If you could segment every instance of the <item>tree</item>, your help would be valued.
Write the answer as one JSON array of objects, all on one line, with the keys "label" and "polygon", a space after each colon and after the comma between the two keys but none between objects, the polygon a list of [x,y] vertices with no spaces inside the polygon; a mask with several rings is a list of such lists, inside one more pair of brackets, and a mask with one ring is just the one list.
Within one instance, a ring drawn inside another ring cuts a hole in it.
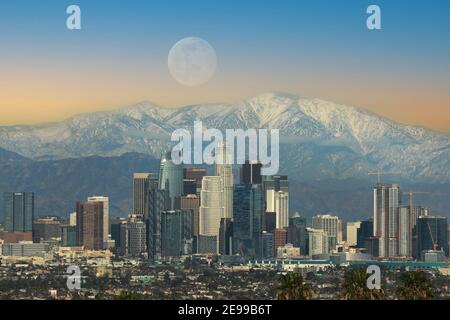
[{"label": "tree", "polygon": [[399,284],[396,290],[396,298],[403,300],[423,300],[432,299],[435,295],[435,290],[432,282],[424,271],[407,271],[402,273],[400,277]]},{"label": "tree", "polygon": [[308,300],[312,299],[313,291],[311,285],[304,282],[303,277],[300,272],[293,272],[282,276],[279,282],[277,289],[277,299],[282,300]]},{"label": "tree", "polygon": [[365,269],[353,269],[346,272],[344,278],[344,282],[342,286],[342,295],[344,299],[351,300],[379,300],[385,298],[385,293],[383,288],[379,289],[369,289],[367,285],[367,280],[369,276]]}]

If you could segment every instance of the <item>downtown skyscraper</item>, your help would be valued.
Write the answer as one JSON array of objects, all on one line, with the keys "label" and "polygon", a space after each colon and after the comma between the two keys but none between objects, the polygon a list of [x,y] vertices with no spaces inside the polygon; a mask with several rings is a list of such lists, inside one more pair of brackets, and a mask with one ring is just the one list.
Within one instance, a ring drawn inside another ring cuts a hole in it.
[{"label": "downtown skyscraper", "polygon": [[215,171],[215,175],[221,177],[221,180],[223,192],[223,199],[224,213],[223,218],[233,218],[233,181],[232,156],[229,152],[229,150],[224,142],[223,144],[219,145],[218,152],[216,159]]},{"label": "downtown skyscraper", "polygon": [[171,152],[167,152],[161,160],[160,166],[159,181],[159,189],[163,190],[167,190],[169,195],[170,201],[170,209],[173,209],[175,206],[175,198],[184,194],[183,188],[184,174],[183,169],[183,165],[178,165],[173,162],[171,156]]},{"label": "downtown skyscraper", "polygon": [[5,237],[5,242],[17,242],[23,240],[31,241],[32,237],[34,214],[34,193],[30,192],[5,192],[3,196],[4,209]]},{"label": "downtown skyscraper", "polygon": [[379,244],[379,256],[385,258],[398,257],[399,239],[398,231],[400,196],[400,187],[396,184],[387,184],[377,183],[373,189],[373,209],[374,231],[374,236],[378,238]]}]

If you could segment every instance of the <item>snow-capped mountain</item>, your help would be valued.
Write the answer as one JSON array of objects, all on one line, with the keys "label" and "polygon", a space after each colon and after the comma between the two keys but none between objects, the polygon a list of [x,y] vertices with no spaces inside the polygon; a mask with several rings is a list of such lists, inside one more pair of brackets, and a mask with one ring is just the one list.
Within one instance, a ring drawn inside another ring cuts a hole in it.
[{"label": "snow-capped mountain", "polygon": [[170,135],[175,129],[182,128],[192,129],[195,120],[201,120],[205,126],[222,130],[257,128],[280,129],[280,139],[282,144],[280,148],[281,171],[299,179],[367,177],[367,172],[379,166],[401,178],[419,181],[450,182],[450,135],[412,126],[402,125],[367,111],[318,99],[303,98],[287,94],[268,93],[234,104],[216,104],[189,106],[175,109],[162,108],[147,102],[112,111],[78,115],[62,122],[36,126],[0,126],[0,147],[32,159],[53,159],[76,158],[95,155],[112,156],[132,152],[137,152],[159,157],[170,147]]}]

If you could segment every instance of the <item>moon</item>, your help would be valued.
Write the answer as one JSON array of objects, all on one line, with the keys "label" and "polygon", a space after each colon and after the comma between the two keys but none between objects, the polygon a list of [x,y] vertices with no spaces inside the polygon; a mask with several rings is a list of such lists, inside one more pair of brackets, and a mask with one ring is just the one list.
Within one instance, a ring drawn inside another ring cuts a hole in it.
[{"label": "moon", "polygon": [[170,73],[174,79],[183,85],[193,87],[207,83],[213,76],[216,70],[217,64],[217,57],[214,49],[206,40],[195,37],[186,37],[175,44],[171,49],[168,56],[168,66]]}]

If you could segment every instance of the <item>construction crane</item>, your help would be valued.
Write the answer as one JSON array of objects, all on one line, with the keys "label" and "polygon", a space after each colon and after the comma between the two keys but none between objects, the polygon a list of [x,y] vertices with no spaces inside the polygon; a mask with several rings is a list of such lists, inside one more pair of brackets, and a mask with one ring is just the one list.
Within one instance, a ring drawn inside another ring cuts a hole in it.
[{"label": "construction crane", "polygon": [[414,218],[413,201],[413,195],[418,194],[429,194],[429,192],[414,191],[410,191],[406,193],[409,195],[409,254],[412,258],[412,234],[414,222]]},{"label": "construction crane", "polygon": [[436,243],[435,242],[432,232],[431,228],[429,223],[427,223],[428,229],[429,230],[432,243],[433,249],[435,251],[437,251],[438,244]]},{"label": "construction crane", "polygon": [[377,183],[378,185],[381,181],[381,176],[384,175],[395,174],[392,172],[383,172],[381,168],[382,167],[378,167],[377,171],[375,172],[368,172],[369,177],[371,175],[376,175],[377,177]]}]

